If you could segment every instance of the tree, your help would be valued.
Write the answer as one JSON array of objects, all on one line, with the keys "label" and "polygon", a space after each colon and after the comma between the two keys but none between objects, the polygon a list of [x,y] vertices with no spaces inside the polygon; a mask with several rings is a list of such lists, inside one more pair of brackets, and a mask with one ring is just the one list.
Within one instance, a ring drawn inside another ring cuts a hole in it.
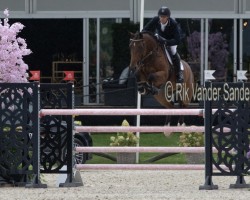
[{"label": "tree", "polygon": [[[213,33],[209,34],[208,39],[208,59],[211,65],[211,68],[217,70],[223,70],[228,60],[229,51],[228,50],[228,44],[226,40],[225,41],[225,36],[220,32],[216,32],[218,33]],[[194,31],[187,39],[188,47],[188,51],[193,61],[200,61],[200,49],[201,45],[200,38],[201,40],[200,32]]]},{"label": "tree", "polygon": [[29,66],[23,61],[23,57],[32,53],[30,49],[27,49],[27,45],[25,39],[18,37],[18,33],[24,28],[24,25],[18,22],[11,25],[8,23],[8,19],[9,13],[8,9],[5,9],[4,12],[5,17],[2,21],[0,18],[0,83],[17,83],[28,82],[28,75],[27,71]]}]

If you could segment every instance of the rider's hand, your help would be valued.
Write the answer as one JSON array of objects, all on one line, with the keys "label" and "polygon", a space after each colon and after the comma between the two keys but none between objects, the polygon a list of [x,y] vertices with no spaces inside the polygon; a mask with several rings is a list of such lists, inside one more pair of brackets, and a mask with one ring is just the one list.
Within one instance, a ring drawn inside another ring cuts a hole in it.
[{"label": "rider's hand", "polygon": [[156,35],[154,35],[159,43],[163,44],[167,46],[167,40],[160,36],[156,33],[154,34]]},{"label": "rider's hand", "polygon": [[158,33],[154,33],[156,34],[153,36],[155,36],[158,41],[159,39],[159,37]]}]

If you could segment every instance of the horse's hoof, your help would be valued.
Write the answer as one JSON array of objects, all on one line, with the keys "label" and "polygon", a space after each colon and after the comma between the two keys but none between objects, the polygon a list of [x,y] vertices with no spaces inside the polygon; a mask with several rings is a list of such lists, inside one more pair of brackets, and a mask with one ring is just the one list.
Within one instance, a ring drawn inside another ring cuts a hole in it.
[{"label": "horse's hoof", "polygon": [[186,127],[185,126],[187,125],[184,123],[180,124],[178,121],[177,127],[178,126]]},{"label": "horse's hoof", "polygon": [[154,89],[151,93],[153,94],[151,95],[158,95],[159,93],[159,91],[155,90]]},{"label": "horse's hoof", "polygon": [[138,88],[138,92],[141,94],[145,92],[145,89],[143,88]]},{"label": "horse's hoof", "polygon": [[144,95],[147,93],[145,88],[142,88],[138,89],[139,94]]},{"label": "horse's hoof", "polygon": [[[172,132],[170,132],[164,131],[163,134],[167,137],[171,136],[172,134]],[[170,124],[169,122],[167,125],[164,126],[168,126],[169,128]]]},{"label": "horse's hoof", "polygon": [[166,137],[170,137],[172,134],[172,132],[164,132],[164,134]]}]

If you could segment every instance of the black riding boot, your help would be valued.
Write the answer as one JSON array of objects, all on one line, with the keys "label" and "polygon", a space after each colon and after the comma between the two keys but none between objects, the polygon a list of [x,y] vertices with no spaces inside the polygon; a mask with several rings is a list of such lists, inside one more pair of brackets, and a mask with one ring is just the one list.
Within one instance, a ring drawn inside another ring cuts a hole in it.
[{"label": "black riding boot", "polygon": [[173,59],[173,65],[175,66],[176,70],[176,82],[179,83],[183,83],[184,79],[183,70],[181,70],[181,64],[180,57],[178,53],[177,53],[172,57]]}]

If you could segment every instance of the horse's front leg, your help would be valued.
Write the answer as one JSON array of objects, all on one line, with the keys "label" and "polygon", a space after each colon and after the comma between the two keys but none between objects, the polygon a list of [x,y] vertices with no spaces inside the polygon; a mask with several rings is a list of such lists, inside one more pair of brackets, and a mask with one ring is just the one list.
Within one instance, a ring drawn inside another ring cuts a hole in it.
[{"label": "horse's front leg", "polygon": [[[185,115],[180,115],[178,120],[178,124],[176,125],[181,126],[186,126],[185,121]],[[185,108],[186,108],[185,104],[184,106],[182,102],[179,102],[179,107],[180,109]]]},{"label": "horse's front leg", "polygon": [[158,88],[159,88],[165,84],[167,79],[167,76],[165,71],[156,71],[158,72],[150,73],[148,76],[148,82],[152,85]]},{"label": "horse's front leg", "polygon": [[147,88],[144,86],[147,86],[147,79],[143,72],[140,70],[136,70],[134,74],[136,79],[137,84],[137,88],[138,92],[142,95],[148,94],[149,92]]},{"label": "horse's front leg", "polygon": [[148,90],[150,90],[153,95],[159,94],[159,91],[162,85],[163,86],[165,83],[166,79],[165,72],[163,71],[157,71],[159,72],[151,73],[149,74],[147,79],[148,81]]}]

